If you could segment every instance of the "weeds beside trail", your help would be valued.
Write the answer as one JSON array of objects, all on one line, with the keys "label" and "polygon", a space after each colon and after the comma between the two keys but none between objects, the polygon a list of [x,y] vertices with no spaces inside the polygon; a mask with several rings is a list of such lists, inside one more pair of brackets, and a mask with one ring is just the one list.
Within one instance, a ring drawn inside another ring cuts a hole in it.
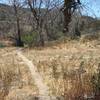
[{"label": "weeds beside trail", "polygon": [[46,99],[44,100],[51,100],[49,96],[49,89],[43,82],[43,78],[41,76],[38,72],[37,67],[31,62],[33,61],[28,60],[22,53],[22,52],[17,50],[17,53],[18,55],[27,66],[29,69],[32,77],[35,83],[39,90],[39,94],[40,96],[44,96],[44,99],[42,100]]}]

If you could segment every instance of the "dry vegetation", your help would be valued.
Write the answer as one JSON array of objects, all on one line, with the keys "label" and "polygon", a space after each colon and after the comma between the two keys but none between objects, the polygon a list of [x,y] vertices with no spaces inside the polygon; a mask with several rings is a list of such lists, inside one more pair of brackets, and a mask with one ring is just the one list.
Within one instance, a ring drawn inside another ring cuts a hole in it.
[{"label": "dry vegetation", "polygon": [[[91,12],[87,10],[89,4],[85,5],[79,0],[11,0],[6,0],[5,4],[0,4],[0,63],[0,100],[44,100],[40,97],[55,98],[51,100],[60,100],[60,97],[62,97],[66,100],[100,100],[100,20],[95,18],[90,17],[82,14],[82,12]],[[8,6],[7,1],[10,2]],[[98,97],[98,99],[95,98]],[[49,87],[49,92],[48,90]],[[47,100],[51,99],[46,99]]]},{"label": "dry vegetation", "polygon": [[[29,96],[38,94],[38,90],[36,86],[34,84],[34,80],[32,80],[30,73],[28,69],[23,63],[21,60],[21,59],[18,58],[16,54],[16,49],[14,48],[12,48],[8,47],[10,48],[0,49],[0,100],[22,100],[22,98],[25,98],[25,96]],[[19,99],[20,97],[21,99]],[[27,100],[27,98],[25,99]]]},{"label": "dry vegetation", "polygon": [[[49,47],[32,49],[23,49],[23,54],[37,66],[39,72],[43,78],[44,79],[44,83],[49,86],[50,94],[51,95],[61,96],[65,96],[65,98],[69,98],[71,100],[81,100],[79,99],[84,100],[81,98],[93,97],[93,86],[91,82],[91,79],[95,72],[96,74],[100,61],[100,42],[97,40],[86,42],[85,43],[76,41],[73,40],[66,43],[64,43],[57,45]],[[38,90],[36,86],[34,84],[34,80],[32,80],[30,73],[28,68],[17,55],[16,52],[16,48],[9,47],[7,48],[0,49],[0,100],[35,100],[31,98],[34,97],[32,96],[38,95]]]},{"label": "dry vegetation", "polygon": [[60,46],[53,46],[51,49],[50,47],[40,50],[26,50],[24,53],[27,57],[35,63],[38,68],[39,73],[40,72],[44,79],[44,81],[50,88],[50,94],[57,95],[66,95],[66,98],[71,98],[71,100],[74,100],[76,98],[79,100],[80,96],[81,98],[86,97],[93,97],[93,89],[92,85],[91,80],[92,75],[97,72],[98,67],[100,58],[100,50],[99,52],[100,46],[99,41],[93,40],[95,41],[91,41],[83,43],[78,43],[77,41],[73,41],[63,44],[58,45]]}]

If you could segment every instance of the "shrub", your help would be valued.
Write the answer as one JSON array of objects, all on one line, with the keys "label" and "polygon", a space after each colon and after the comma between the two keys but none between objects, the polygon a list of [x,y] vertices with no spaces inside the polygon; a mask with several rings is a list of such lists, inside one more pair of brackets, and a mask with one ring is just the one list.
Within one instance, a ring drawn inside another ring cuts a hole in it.
[{"label": "shrub", "polygon": [[2,43],[0,43],[0,48],[4,48],[6,46]]},{"label": "shrub", "polygon": [[24,43],[25,44],[29,46],[33,46],[37,44],[38,42],[39,37],[38,33],[34,32],[33,33],[25,34],[22,36],[22,40]]}]

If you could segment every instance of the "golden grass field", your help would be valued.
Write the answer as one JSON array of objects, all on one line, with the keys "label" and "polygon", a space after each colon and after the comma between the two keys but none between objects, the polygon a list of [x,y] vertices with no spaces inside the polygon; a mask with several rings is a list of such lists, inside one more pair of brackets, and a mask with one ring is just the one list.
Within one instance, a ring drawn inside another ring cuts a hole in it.
[{"label": "golden grass field", "polygon": [[[68,42],[49,47],[41,48],[33,48],[29,49],[29,48],[22,49],[22,51],[23,55],[27,57],[27,58],[35,64],[38,69],[38,71],[43,78],[44,83],[49,87],[49,95],[61,96],[65,96],[67,99],[65,100],[81,100],[77,97],[84,96],[91,96],[93,92],[93,86],[92,88],[91,78],[93,74],[98,72],[97,71],[100,61],[100,42],[97,40],[85,42],[86,43],[75,41],[74,40]],[[9,98],[14,98],[14,96],[17,92],[19,93],[20,92],[26,94],[28,94],[24,96],[34,95],[38,95],[38,89],[31,77],[30,73],[28,69],[28,68],[17,55],[16,52],[17,52],[15,47],[7,47],[0,49],[0,96],[1,100],[18,100],[16,99],[11,99]],[[76,97],[77,99],[74,98]]]}]

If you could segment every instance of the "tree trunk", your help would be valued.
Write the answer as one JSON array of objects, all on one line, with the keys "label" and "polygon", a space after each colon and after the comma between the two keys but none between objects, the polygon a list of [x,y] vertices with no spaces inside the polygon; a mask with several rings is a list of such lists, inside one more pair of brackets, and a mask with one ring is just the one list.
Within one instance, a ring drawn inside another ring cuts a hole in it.
[{"label": "tree trunk", "polygon": [[19,18],[17,18],[17,31],[18,37],[16,42],[16,46],[20,46],[20,47],[24,46],[24,45],[21,39],[21,34],[20,27]]},{"label": "tree trunk", "polygon": [[[69,25],[72,20],[72,15],[75,11],[77,9],[77,5],[82,3],[80,3],[80,0],[79,0],[64,0],[64,8],[63,12],[64,16],[64,33],[67,33],[67,32],[70,33],[69,30],[70,32],[69,28]],[[75,27],[75,33],[73,33],[77,36],[80,36],[80,33],[78,29],[78,26],[76,26],[77,24],[73,27]],[[68,34],[64,34],[66,35]],[[68,35],[70,35],[69,33]]]},{"label": "tree trunk", "polygon": [[41,22],[38,26],[38,29],[40,41],[39,41],[41,46],[44,46],[45,44],[44,36],[43,31],[43,26]]},{"label": "tree trunk", "polygon": [[22,43],[21,37],[20,24],[19,19],[20,21],[18,14],[18,10],[16,4],[14,4],[14,9],[16,18],[17,26],[17,33],[16,46],[18,46],[20,47],[24,46],[23,41]]},{"label": "tree trunk", "polygon": [[71,8],[70,10],[69,6],[71,2],[71,0],[65,0],[64,3],[64,12],[63,10],[64,18],[64,33],[68,32],[68,27],[71,20]]}]

